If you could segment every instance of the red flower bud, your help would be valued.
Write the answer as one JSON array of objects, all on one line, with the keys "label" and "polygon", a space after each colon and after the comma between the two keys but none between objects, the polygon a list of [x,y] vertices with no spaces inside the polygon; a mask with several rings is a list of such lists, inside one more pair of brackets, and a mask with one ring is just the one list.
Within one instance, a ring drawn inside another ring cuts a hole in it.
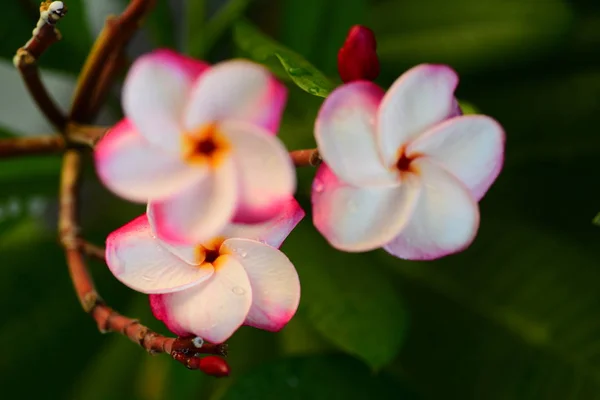
[{"label": "red flower bud", "polygon": [[350,30],[344,44],[338,53],[338,69],[341,79],[346,83],[358,80],[375,80],[379,74],[380,70],[379,62],[376,51],[376,41],[375,36],[372,30],[366,27],[359,25],[355,25]]},{"label": "red flower bud", "polygon": [[225,360],[219,357],[215,356],[208,356],[201,359],[199,363],[199,369],[205,373],[212,376],[219,377],[224,377],[229,376],[230,372],[230,368]]}]

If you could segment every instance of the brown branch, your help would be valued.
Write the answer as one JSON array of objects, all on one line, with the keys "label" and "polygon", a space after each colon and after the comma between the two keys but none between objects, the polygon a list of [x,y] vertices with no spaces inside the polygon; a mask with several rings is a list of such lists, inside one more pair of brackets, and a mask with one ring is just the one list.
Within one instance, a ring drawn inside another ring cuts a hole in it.
[{"label": "brown branch", "polygon": [[105,250],[103,247],[95,245],[84,240],[79,240],[79,247],[82,252],[86,255],[101,261],[105,261]]},{"label": "brown branch", "polygon": [[318,166],[322,161],[321,157],[317,149],[306,149],[304,150],[300,150],[290,151],[290,156],[293,162],[296,167],[313,166]]},{"label": "brown branch", "polygon": [[192,369],[200,369],[207,373],[211,373],[217,376],[224,376],[228,374],[229,368],[223,359],[219,363],[223,367],[215,371],[213,363],[209,365],[212,369],[205,368],[199,356],[203,354],[213,354],[226,355],[226,345],[218,345],[207,343],[198,338],[169,338],[154,332],[134,319],[121,315],[106,305],[99,295],[96,289],[82,253],[82,249],[87,252],[103,258],[104,251],[100,248],[91,245],[79,238],[78,213],[78,189],[81,178],[81,172],[82,154],[76,149],[70,149],[65,152],[61,174],[61,179],[59,197],[59,238],[65,250],[67,263],[76,294],[84,310],[92,316],[101,332],[119,332],[151,353],[166,353],[179,362]]},{"label": "brown branch", "polygon": [[36,27],[33,31],[31,39],[22,48],[18,49],[13,61],[14,65],[19,71],[29,92],[39,108],[48,119],[59,131],[63,132],[66,125],[66,118],[49,94],[41,80],[37,66],[37,61],[48,47],[60,39],[60,34],[55,25],[67,12],[66,6],[62,8],[57,8],[56,5],[49,1],[44,1],[40,7],[40,17]]},{"label": "brown branch", "polygon": [[[25,155],[37,155],[61,153],[68,147],[64,137],[57,135],[41,135],[43,136],[10,138],[0,139],[0,158],[7,158]],[[67,138],[71,144],[71,147],[83,146],[93,148],[98,141],[104,136],[108,129],[107,127],[70,124],[67,130]]]},{"label": "brown branch", "polygon": [[61,136],[49,135],[43,135],[45,136],[28,137],[1,139],[0,142],[0,158],[7,158],[25,155],[56,154],[62,152],[65,148],[65,141]]},{"label": "brown branch", "polygon": [[[95,43],[87,59],[79,78],[74,97],[69,119],[76,122],[87,122],[95,116],[90,112],[98,108],[98,104],[91,104],[90,100],[97,98],[102,99],[110,88],[109,79],[101,79],[101,75],[112,79],[119,64],[115,57],[115,62],[110,62],[111,54],[121,52],[138,28],[140,22],[154,7],[156,0],[131,0],[125,11],[118,17],[109,17],[103,29]],[[109,72],[103,73],[104,69],[108,68]]]}]

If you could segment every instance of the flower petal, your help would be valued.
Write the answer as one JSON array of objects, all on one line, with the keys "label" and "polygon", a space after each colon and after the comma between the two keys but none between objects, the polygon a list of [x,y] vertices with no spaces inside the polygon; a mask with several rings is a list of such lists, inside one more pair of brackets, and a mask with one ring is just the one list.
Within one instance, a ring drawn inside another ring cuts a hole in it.
[{"label": "flower petal", "polygon": [[189,167],[178,158],[151,145],[140,135],[136,131],[128,119],[124,119],[114,126],[102,139],[96,146],[94,154],[97,173],[102,182],[111,190],[120,196],[131,201],[145,202],[149,199],[163,199],[201,179],[207,171],[200,166]]},{"label": "flower petal", "polygon": [[145,55],[137,59],[129,71],[123,87],[123,106],[125,113],[144,137],[151,142],[171,151],[178,151],[180,146],[180,135],[182,114],[187,100],[188,95],[194,81],[208,66],[170,51],[160,50]]},{"label": "flower petal", "polygon": [[231,224],[226,227],[222,234],[225,238],[242,238],[249,239],[264,243],[276,248],[279,248],[283,242],[295,227],[305,216],[305,212],[294,198],[290,197],[283,205],[283,207],[279,214],[266,222],[254,224]]},{"label": "flower petal", "polygon": [[423,180],[423,193],[409,223],[403,230],[400,235],[383,247],[386,251],[400,258],[414,260],[431,260],[464,250],[474,240],[479,224],[479,210],[477,204],[470,194],[467,188],[454,176],[437,165],[423,158],[413,161]]},{"label": "flower petal", "polygon": [[109,235],[106,242],[106,262],[114,276],[124,284],[137,291],[145,293],[168,293],[183,290],[198,284],[208,279],[213,273],[213,269],[210,265],[206,267],[188,264],[165,248],[152,234],[146,215],[142,215]]},{"label": "flower petal", "polygon": [[219,125],[219,129],[229,140],[233,148],[233,156],[236,166],[236,174],[238,178],[239,190],[238,198],[239,202],[235,222],[250,223],[262,222],[277,216],[284,204],[294,192],[296,187],[296,176],[294,167],[287,151],[279,139],[265,134],[264,129],[247,123],[233,122],[226,122]]},{"label": "flower petal", "polygon": [[245,323],[256,328],[272,331],[277,331],[283,328],[293,316],[298,308],[300,297],[300,284],[297,272],[289,259],[280,251],[270,246],[249,239],[227,239],[221,247],[227,251],[231,251],[245,269],[249,279],[252,290],[252,304]]},{"label": "flower petal", "polygon": [[166,241],[181,244],[195,244],[207,241],[218,235],[231,220],[236,207],[237,185],[233,161],[225,158],[222,163],[202,181],[177,194],[177,195],[161,201],[149,201],[148,206],[148,214],[150,222],[158,237]]},{"label": "flower petal", "polygon": [[394,184],[397,180],[395,175],[390,169],[385,167],[378,152],[375,134],[375,122],[378,108],[384,93],[382,89],[370,82],[362,81],[344,85],[332,92],[326,99],[319,112],[315,125],[315,136],[320,154],[324,160],[340,179],[348,183],[358,186],[366,186]]},{"label": "flower petal", "polygon": [[358,188],[346,184],[339,180],[326,165],[322,164],[317,173],[312,188],[313,220],[314,225],[329,242],[334,247],[340,250],[352,252],[368,251],[382,246],[397,236],[410,219],[419,196],[420,190],[418,179],[408,177],[401,186],[389,187]]},{"label": "flower petal", "polygon": [[170,330],[179,335],[196,335],[214,343],[221,343],[228,339],[244,322],[252,304],[252,290],[246,271],[233,255],[224,255],[219,257],[214,275],[208,280],[187,290],[175,293],[151,296],[151,306],[155,317],[164,322]]},{"label": "flower petal", "polygon": [[258,64],[242,60],[232,60],[217,64],[201,77],[193,88],[185,115],[185,125],[188,131],[194,130],[201,125],[225,119],[242,121],[263,127],[270,134],[276,134],[287,96],[286,88],[273,77],[267,69]]},{"label": "flower petal", "polygon": [[385,165],[393,165],[397,160],[399,149],[413,139],[427,130],[457,112],[454,94],[458,81],[457,75],[450,67],[439,65],[422,64],[411,69],[403,74],[390,88],[383,99],[380,105],[377,124],[379,146]]},{"label": "flower petal", "polygon": [[437,162],[469,188],[475,200],[479,201],[487,191],[499,174],[503,163],[505,134],[501,126],[492,118],[481,115],[469,115],[451,119],[435,127],[409,145],[407,149],[407,154],[415,153],[425,155]]}]

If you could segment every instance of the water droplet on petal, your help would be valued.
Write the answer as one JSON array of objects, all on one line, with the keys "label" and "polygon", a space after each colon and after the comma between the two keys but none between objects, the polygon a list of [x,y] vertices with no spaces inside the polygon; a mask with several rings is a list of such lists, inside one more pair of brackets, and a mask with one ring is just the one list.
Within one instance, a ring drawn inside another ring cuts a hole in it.
[{"label": "water droplet on petal", "polygon": [[323,191],[324,187],[324,186],[323,182],[319,179],[315,179],[315,180],[313,183],[313,190],[317,192],[317,193],[321,193]]},{"label": "water droplet on petal", "polygon": [[245,294],[245,290],[242,287],[236,286],[232,288],[232,292],[237,295],[243,295]]},{"label": "water droplet on petal", "polygon": [[353,201],[349,201],[347,204],[348,210],[349,212],[354,213],[357,211],[357,204]]}]

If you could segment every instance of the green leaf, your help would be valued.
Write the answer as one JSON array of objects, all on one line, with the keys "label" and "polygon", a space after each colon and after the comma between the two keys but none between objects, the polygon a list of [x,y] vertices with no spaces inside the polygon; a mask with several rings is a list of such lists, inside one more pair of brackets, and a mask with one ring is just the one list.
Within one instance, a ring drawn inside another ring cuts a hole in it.
[{"label": "green leaf", "polygon": [[[175,22],[168,0],[158,0],[154,9],[148,16],[143,26],[148,29],[155,47],[163,47],[176,48],[175,31]],[[199,1],[195,1],[192,3],[196,3]]]},{"label": "green leaf", "polygon": [[330,399],[392,399],[404,400],[415,399],[414,395],[399,384],[385,375],[375,375],[357,361],[347,356],[335,355],[300,357],[281,360],[263,366],[239,378],[233,385],[222,399],[226,400],[249,399],[273,400]]},{"label": "green leaf", "polygon": [[210,18],[206,25],[206,26],[202,48],[200,50],[198,57],[203,57],[210,51],[225,32],[228,29],[241,17],[246,9],[253,0],[229,0],[217,11],[215,15]]},{"label": "green leaf", "polygon": [[185,26],[184,35],[184,52],[193,57],[200,57],[204,47],[203,41],[204,41],[206,19],[206,9],[207,5],[205,0],[198,0],[194,1],[189,1],[185,3],[184,26]]},{"label": "green leaf", "polygon": [[447,63],[458,69],[495,68],[515,64],[525,65],[534,58],[538,58],[566,42],[573,19],[573,11],[566,2],[559,0],[547,0],[542,8],[537,2],[508,2],[501,0],[493,0],[476,3],[470,0],[457,0],[450,3],[443,0],[425,0],[418,2],[381,2],[372,8],[369,17],[369,24],[377,34],[378,50],[383,70],[397,71],[422,62]]},{"label": "green leaf", "polygon": [[313,95],[321,97],[326,97],[334,88],[334,84],[326,77],[306,60],[296,53],[286,48],[269,38],[249,23],[245,21],[239,21],[234,27],[234,39],[239,47],[248,54],[255,61],[270,66],[271,57],[276,57],[283,67],[285,71],[296,85],[305,91]]},{"label": "green leaf", "polygon": [[300,276],[303,292],[300,312],[314,327],[320,334],[345,351],[361,358],[375,369],[382,367],[394,359],[402,344],[405,334],[407,318],[406,311],[398,293],[391,284],[386,272],[372,266],[369,255],[342,253],[335,250],[318,235],[308,220],[304,220],[294,231],[283,248],[296,267]]}]

